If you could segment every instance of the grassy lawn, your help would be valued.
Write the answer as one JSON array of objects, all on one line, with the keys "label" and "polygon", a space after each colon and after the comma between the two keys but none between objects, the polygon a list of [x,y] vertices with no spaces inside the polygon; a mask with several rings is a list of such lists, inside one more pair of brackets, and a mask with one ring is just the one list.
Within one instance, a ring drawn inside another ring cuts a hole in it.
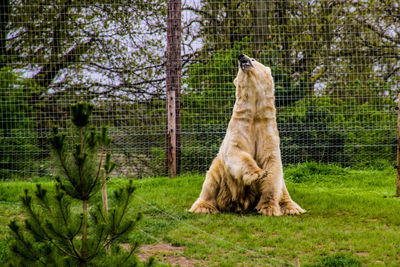
[{"label": "grassy lawn", "polygon": [[[196,215],[186,212],[199,194],[204,177],[200,175],[186,175],[175,179],[161,178],[152,178],[134,181],[137,188],[132,213],[141,212],[144,216],[131,240],[140,240],[149,255],[154,253],[160,265],[175,264],[201,266],[293,266],[296,257],[302,266],[400,266],[400,199],[394,198],[395,186],[395,173],[394,169],[374,170],[355,170],[310,163],[286,168],[285,172],[288,189],[293,199],[309,212],[301,216],[264,217],[255,213],[239,214]],[[25,188],[34,188],[34,182],[0,182],[0,267],[6,261],[8,254],[6,249],[9,237],[7,225],[11,218],[23,218],[19,197]],[[110,191],[125,183],[124,179],[113,178],[109,184]],[[52,188],[52,181],[47,180],[42,183],[45,187]]]}]

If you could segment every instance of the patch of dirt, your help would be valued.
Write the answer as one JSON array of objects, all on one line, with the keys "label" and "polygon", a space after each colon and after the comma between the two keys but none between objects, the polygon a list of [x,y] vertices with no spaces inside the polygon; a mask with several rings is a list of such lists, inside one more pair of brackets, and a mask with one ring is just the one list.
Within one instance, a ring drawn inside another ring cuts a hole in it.
[{"label": "patch of dirt", "polygon": [[263,231],[255,230],[253,233],[254,236],[260,235],[264,235],[265,233]]},{"label": "patch of dirt", "polygon": [[359,256],[369,256],[369,253],[364,251],[360,251],[355,253]]},{"label": "patch of dirt", "polygon": [[186,266],[190,267],[202,265],[201,261],[189,258],[182,255],[186,247],[176,247],[166,243],[156,243],[158,244],[146,245],[142,245],[139,249],[137,254],[138,258],[142,261],[146,261],[149,257],[153,256],[157,261],[170,264],[173,266]]},{"label": "patch of dirt", "polygon": [[262,250],[266,252],[272,251],[276,249],[276,247],[274,246],[264,246],[266,247],[261,247]]},{"label": "patch of dirt", "polygon": [[129,243],[121,243],[120,245],[123,249],[128,250],[131,248],[131,244]]}]

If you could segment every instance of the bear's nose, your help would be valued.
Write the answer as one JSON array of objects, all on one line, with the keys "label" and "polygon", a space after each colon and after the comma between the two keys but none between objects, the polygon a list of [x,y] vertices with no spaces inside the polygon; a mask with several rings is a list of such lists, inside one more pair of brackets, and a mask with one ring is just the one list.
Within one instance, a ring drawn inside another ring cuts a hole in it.
[{"label": "bear's nose", "polygon": [[246,56],[244,54],[240,54],[238,57],[238,59],[240,62],[242,58]]},{"label": "bear's nose", "polygon": [[250,63],[251,59],[247,56],[243,54],[239,55],[238,58],[239,62],[243,64],[246,63]]},{"label": "bear's nose", "polygon": [[247,69],[249,67],[253,67],[252,62],[251,64],[251,59],[247,56],[243,54],[242,54],[238,56],[238,59],[240,63],[240,68],[243,70]]}]

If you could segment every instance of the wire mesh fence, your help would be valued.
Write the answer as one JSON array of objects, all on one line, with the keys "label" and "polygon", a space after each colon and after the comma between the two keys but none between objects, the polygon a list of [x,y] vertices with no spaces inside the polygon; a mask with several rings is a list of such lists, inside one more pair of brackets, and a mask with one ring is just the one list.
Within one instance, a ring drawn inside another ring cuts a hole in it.
[{"label": "wire mesh fence", "polygon": [[[378,165],[394,161],[396,148],[397,116],[395,98],[399,91],[400,75],[400,7],[398,1],[279,1],[244,1],[188,0],[181,3],[181,49],[182,71],[179,101],[180,138],[178,172],[204,172],[217,153],[228,123],[235,100],[235,88],[232,82],[237,72],[237,55],[244,53],[271,67],[275,85],[278,126],[280,132],[283,163],[288,164],[310,161],[356,166]],[[52,171],[47,138],[54,124],[69,129],[69,104],[82,100],[94,102],[96,109],[93,119],[96,125],[109,125],[113,142],[111,150],[119,166],[115,175],[139,177],[167,174],[167,115],[166,92],[167,0],[146,1],[110,0],[103,1],[83,0],[78,1],[6,0],[0,3],[0,124],[0,168],[2,178],[14,175],[35,176],[49,175]]]}]

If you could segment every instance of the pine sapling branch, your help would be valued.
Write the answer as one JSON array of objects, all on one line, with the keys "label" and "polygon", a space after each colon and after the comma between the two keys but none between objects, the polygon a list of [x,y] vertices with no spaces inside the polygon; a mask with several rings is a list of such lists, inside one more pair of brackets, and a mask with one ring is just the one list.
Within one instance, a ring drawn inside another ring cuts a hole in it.
[{"label": "pine sapling branch", "polygon": [[23,257],[27,257],[31,260],[36,260],[40,262],[44,265],[46,264],[38,257],[36,252],[32,250],[32,245],[24,239],[21,233],[20,232],[20,228],[16,222],[16,220],[14,220],[10,222],[9,227],[12,231],[17,239],[23,246],[24,248],[29,254],[27,254],[23,252],[15,245],[12,246],[13,251]]},{"label": "pine sapling branch", "polygon": [[65,225],[68,225],[68,223],[66,215],[64,211],[64,206],[62,204],[62,200],[64,196],[59,190],[58,185],[56,185],[56,192],[57,192],[55,197],[57,201],[60,212],[62,216],[63,221]]},{"label": "pine sapling branch", "polygon": [[[122,220],[125,215],[129,204],[130,198],[135,189],[132,185],[132,180],[129,180],[129,184],[125,189],[124,191],[126,191],[126,197],[124,205],[122,210],[121,215],[118,222],[118,228],[120,225]],[[121,194],[121,198],[122,196],[124,194]]]},{"label": "pine sapling branch", "polygon": [[[37,235],[44,239],[48,240],[52,239],[50,237],[42,225],[38,216],[34,211],[31,203],[32,197],[28,195],[28,190],[26,189],[25,188],[24,193],[26,195],[22,196],[22,201],[28,213],[33,220],[34,223],[36,224],[40,231],[40,233],[36,232]],[[29,223],[28,220],[25,220],[26,225],[27,224]],[[33,232],[33,229],[30,230]]]},{"label": "pine sapling branch", "polygon": [[[72,176],[71,176],[69,171],[66,165],[66,163],[61,151],[57,151],[56,153],[60,161],[60,163],[62,167],[64,172],[67,177],[68,180],[71,181],[73,180]],[[73,188],[78,189],[74,186],[77,186],[73,183],[70,183],[75,187]]]},{"label": "pine sapling branch", "polygon": [[129,259],[132,255],[134,251],[138,248],[138,244],[136,241],[133,247],[134,248],[131,248],[129,253],[125,259],[121,262],[120,261],[120,266],[124,266],[124,265]]},{"label": "pine sapling branch", "polygon": [[[104,239],[104,238],[103,238],[104,236],[105,228],[103,227],[100,234],[97,242],[96,247],[93,254],[87,258],[93,258],[100,252],[101,244]],[[107,253],[108,252],[107,250],[107,246],[106,249]],[[107,238],[105,238],[105,240],[107,240]]]},{"label": "pine sapling branch", "polygon": [[78,259],[80,258],[76,255],[74,255],[68,252],[62,248],[55,242],[52,239],[48,241],[59,251],[66,256],[77,259]]}]

